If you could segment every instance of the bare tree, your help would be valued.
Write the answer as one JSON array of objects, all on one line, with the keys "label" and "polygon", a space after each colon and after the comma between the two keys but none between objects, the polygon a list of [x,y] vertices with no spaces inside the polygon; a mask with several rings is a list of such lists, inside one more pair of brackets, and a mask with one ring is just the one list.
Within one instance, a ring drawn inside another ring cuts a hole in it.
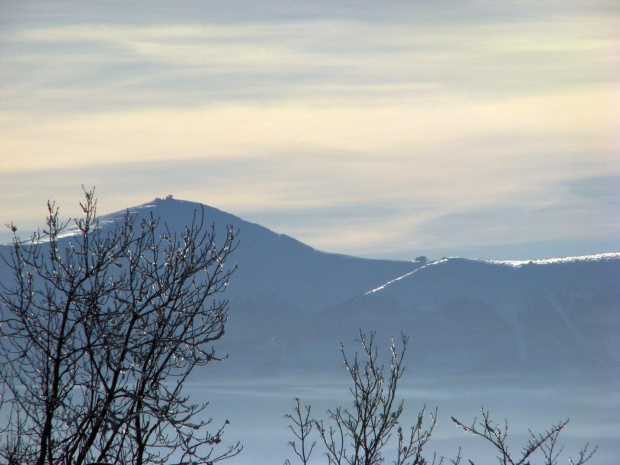
[{"label": "bare tree", "polygon": [[[299,441],[299,446],[295,440],[289,442],[288,444],[292,449],[303,465],[307,465],[311,455],[316,445],[316,440],[309,444],[308,438],[313,430],[315,424],[315,420],[311,419],[311,406],[305,406],[302,413],[301,403],[300,398],[295,398],[296,404],[294,408],[294,414],[288,414],[284,416],[292,422],[289,427],[293,434]],[[284,463],[291,464],[288,460]]]},{"label": "bare tree", "polygon": [[[509,450],[508,441],[508,424],[506,420],[503,427],[493,422],[488,411],[483,408],[481,421],[474,419],[470,427],[452,417],[453,422],[464,430],[484,439],[491,443],[498,453],[497,458],[500,465],[533,465],[532,460],[537,453],[541,460],[541,465],[556,465],[563,449],[558,444],[559,434],[568,423],[568,420],[561,421],[543,433],[534,433],[530,430],[530,439],[518,456],[513,456]],[[596,451],[596,447],[591,451],[588,443],[579,452],[577,460],[568,459],[570,465],[582,465],[589,461]],[[474,461],[469,460],[470,464],[474,465]]]},{"label": "bare tree", "polygon": [[[353,408],[347,410],[340,407],[327,411],[328,419],[318,420],[311,417],[311,406],[301,407],[300,399],[296,399],[294,413],[285,416],[292,422],[288,425],[297,440],[288,442],[303,465],[309,464],[316,442],[309,439],[315,428],[325,450],[328,465],[381,465],[387,460],[384,454],[387,449],[394,465],[440,465],[447,462],[453,465],[459,465],[462,460],[460,449],[455,459],[448,459],[434,454],[430,460],[423,458],[422,451],[430,439],[436,424],[436,412],[430,415],[430,424],[423,430],[425,407],[418,415],[417,421],[406,435],[399,423],[403,409],[403,401],[396,401],[396,391],[404,370],[402,363],[406,350],[407,338],[402,336],[402,349],[398,352],[393,340],[390,347],[391,357],[389,375],[384,374],[384,366],[378,364],[377,352],[374,346],[374,332],[368,338],[361,332],[359,339],[363,349],[363,361],[358,360],[358,353],[350,363],[341,344],[344,362],[353,382],[350,392],[353,399]],[[497,458],[500,465],[533,465],[535,459],[540,459],[540,465],[557,465],[563,449],[558,444],[559,435],[569,421],[561,421],[543,433],[535,434],[530,430],[530,439],[517,457],[509,450],[507,421],[503,427],[491,421],[488,411],[482,409],[482,421],[475,419],[470,427],[453,418],[454,423],[465,431],[489,441],[498,453]],[[569,465],[585,465],[597,451],[587,444],[579,451],[577,459],[568,458]],[[470,459],[469,465],[476,465]]]},{"label": "bare tree", "polygon": [[[305,406],[305,412],[301,412],[300,401],[296,398],[295,414],[286,416],[293,422],[289,427],[300,442],[292,441],[288,443],[304,465],[309,461],[314,445],[308,447],[308,437],[313,428],[316,429],[326,452],[329,465],[376,465],[385,463],[384,450],[391,447],[395,465],[421,465],[429,463],[422,457],[422,450],[429,440],[436,423],[436,414],[430,414],[430,423],[427,429],[423,429],[425,407],[418,415],[417,422],[405,432],[399,424],[404,405],[403,400],[397,401],[396,391],[404,370],[403,361],[408,340],[406,336],[401,336],[402,347],[399,351],[392,339],[390,347],[391,354],[389,372],[386,376],[384,365],[379,364],[377,351],[374,345],[374,332],[368,337],[360,332],[359,341],[363,351],[363,361],[358,360],[358,353],[351,362],[341,346],[345,366],[350,374],[353,385],[350,389],[353,401],[352,409],[338,407],[327,411],[327,420],[318,420],[310,418],[311,407]],[[458,463],[459,459],[452,463]]]},{"label": "bare tree", "polygon": [[138,222],[129,213],[113,227],[100,228],[93,191],[85,192],[81,218],[63,223],[54,204],[48,203],[47,228],[27,242],[19,241],[14,224],[9,225],[14,235],[10,254],[2,258],[14,277],[13,283],[3,282],[0,291],[1,318],[0,337],[0,377],[7,420],[0,432],[0,457],[9,464],[132,464],[164,463],[174,454],[178,461],[209,464],[238,454],[241,449],[238,443],[222,450],[213,447],[221,442],[226,423],[218,427],[202,415],[206,405],[193,404],[182,389],[193,368],[218,359],[209,343],[222,337],[227,316],[227,302],[211,297],[223,290],[235,268],[226,261],[237,245],[234,228],[227,227],[226,236],[217,245],[214,226],[208,227],[199,211],[184,230],[177,234],[153,217]]}]

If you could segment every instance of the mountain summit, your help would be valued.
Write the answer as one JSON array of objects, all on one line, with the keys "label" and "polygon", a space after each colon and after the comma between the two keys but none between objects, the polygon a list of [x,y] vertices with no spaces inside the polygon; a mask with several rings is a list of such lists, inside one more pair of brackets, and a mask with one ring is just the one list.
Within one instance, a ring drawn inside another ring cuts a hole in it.
[{"label": "mountain summit", "polygon": [[[240,266],[229,287],[230,296],[250,298],[257,296],[269,296],[281,300],[306,313],[315,313],[325,308],[335,305],[415,269],[421,265],[417,262],[364,259],[350,256],[320,252],[284,234],[278,234],[268,229],[212,207],[197,203],[169,198],[161,199],[128,209],[129,213],[137,216],[138,220],[152,217],[160,219],[160,223],[177,230],[192,221],[195,215],[199,218],[203,215],[206,225],[215,224],[217,230],[224,236],[226,227],[230,226],[237,230],[240,244],[232,257]],[[109,225],[122,218],[125,212],[118,212],[100,217],[102,225]]]}]

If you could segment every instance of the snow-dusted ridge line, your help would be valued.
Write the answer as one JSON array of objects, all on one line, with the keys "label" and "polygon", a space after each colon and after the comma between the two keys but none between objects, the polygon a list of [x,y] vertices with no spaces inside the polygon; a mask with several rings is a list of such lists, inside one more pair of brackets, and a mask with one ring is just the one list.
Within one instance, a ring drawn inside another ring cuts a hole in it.
[{"label": "snow-dusted ridge line", "polygon": [[[450,257],[430,262],[365,293],[369,294],[379,291],[389,285],[425,268],[453,260],[458,260],[507,266],[517,268],[529,265],[545,265],[561,263],[594,261],[620,259],[620,251],[590,255],[555,258],[524,260],[497,260],[475,259],[456,257]],[[168,207],[181,204],[189,204],[201,207],[234,217],[241,222],[267,229],[260,225],[246,222],[240,218],[213,207],[195,202],[185,200],[175,199],[171,194],[163,198],[157,198],[147,203],[104,215],[98,217],[98,226],[103,227],[123,220],[126,214],[137,215],[158,207]],[[74,236],[80,232],[78,228],[70,218],[66,227],[57,238],[61,239]],[[315,253],[358,258],[351,255],[329,253],[314,248]],[[278,236],[298,240],[287,235],[273,232]],[[46,243],[44,236],[37,243]],[[29,242],[32,236],[26,239],[21,242]],[[1,245],[10,245],[10,242],[0,244]]]},{"label": "snow-dusted ridge line", "polygon": [[485,262],[495,264],[511,266],[517,268],[531,264],[542,265],[561,263],[563,263],[593,261],[612,259],[620,259],[620,252],[611,252],[609,253],[605,253],[570,257],[552,258],[545,259],[523,260],[473,260],[476,261]]},{"label": "snow-dusted ridge line", "polygon": [[366,292],[364,295],[368,295],[381,290],[392,284],[426,268],[432,266],[447,262],[451,260],[462,260],[472,262],[484,263],[508,266],[515,268],[531,265],[547,265],[561,263],[565,263],[595,261],[614,259],[620,259],[620,252],[613,252],[609,253],[602,253],[598,254],[568,257],[542,259],[524,260],[497,260],[471,259],[456,257],[445,258],[427,263],[427,264],[392,280],[376,288]]}]

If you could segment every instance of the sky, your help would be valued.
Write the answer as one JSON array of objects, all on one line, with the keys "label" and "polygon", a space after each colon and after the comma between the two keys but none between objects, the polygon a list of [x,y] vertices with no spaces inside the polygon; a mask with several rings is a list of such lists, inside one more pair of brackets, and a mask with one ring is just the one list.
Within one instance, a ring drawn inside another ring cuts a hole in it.
[{"label": "sky", "polygon": [[[15,222],[23,236],[44,225],[47,200],[55,200],[64,217],[77,216],[83,186],[96,188],[101,215],[170,195],[213,206],[295,238],[321,250],[374,258],[412,259],[420,255],[500,259],[535,259],[620,251],[620,4],[614,0],[489,1],[485,0],[367,0],[88,1],[0,1],[0,224]],[[0,241],[9,240],[8,230],[0,233]]]}]

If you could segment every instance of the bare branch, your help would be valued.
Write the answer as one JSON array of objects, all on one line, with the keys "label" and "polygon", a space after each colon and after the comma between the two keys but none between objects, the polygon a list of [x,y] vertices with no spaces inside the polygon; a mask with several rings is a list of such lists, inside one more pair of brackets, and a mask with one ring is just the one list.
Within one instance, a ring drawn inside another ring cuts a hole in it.
[{"label": "bare branch", "polygon": [[[430,425],[425,428],[423,424],[427,416],[425,407],[418,415],[417,421],[407,434],[398,423],[404,409],[403,400],[397,400],[397,389],[404,370],[403,362],[408,338],[401,334],[401,349],[391,340],[389,372],[387,367],[379,363],[377,351],[374,342],[375,332],[367,336],[360,331],[358,341],[362,348],[361,357],[357,352],[351,360],[341,346],[344,364],[351,378],[352,383],[350,390],[353,405],[349,408],[338,407],[327,411],[327,418],[323,420],[309,420],[310,407],[306,407],[307,415],[302,417],[298,399],[294,417],[290,415],[286,416],[294,421],[295,428],[291,427],[296,438],[301,441],[301,451],[314,425],[324,447],[327,460],[329,465],[376,465],[385,462],[384,451],[390,448],[395,458],[394,465],[420,465],[429,463],[422,457],[422,450],[429,440],[436,424],[436,414],[430,414]],[[308,460],[309,455],[300,454],[296,442],[290,442],[303,465]],[[434,458],[433,463],[443,464],[443,458],[437,462]]]},{"label": "bare branch", "polygon": [[[506,420],[503,427],[491,421],[489,412],[482,408],[482,420],[474,419],[470,427],[452,417],[454,423],[465,431],[482,438],[491,443],[499,454],[497,458],[501,465],[530,465],[532,457],[538,452],[542,456],[544,465],[556,465],[563,450],[562,446],[558,448],[558,440],[560,432],[568,425],[568,420],[561,421],[544,432],[536,434],[530,431],[530,438],[518,458],[511,455],[508,448],[508,424]],[[575,463],[569,458],[569,463],[576,465],[583,465],[591,458],[596,450],[588,452],[588,444],[580,452],[579,460]]]}]

